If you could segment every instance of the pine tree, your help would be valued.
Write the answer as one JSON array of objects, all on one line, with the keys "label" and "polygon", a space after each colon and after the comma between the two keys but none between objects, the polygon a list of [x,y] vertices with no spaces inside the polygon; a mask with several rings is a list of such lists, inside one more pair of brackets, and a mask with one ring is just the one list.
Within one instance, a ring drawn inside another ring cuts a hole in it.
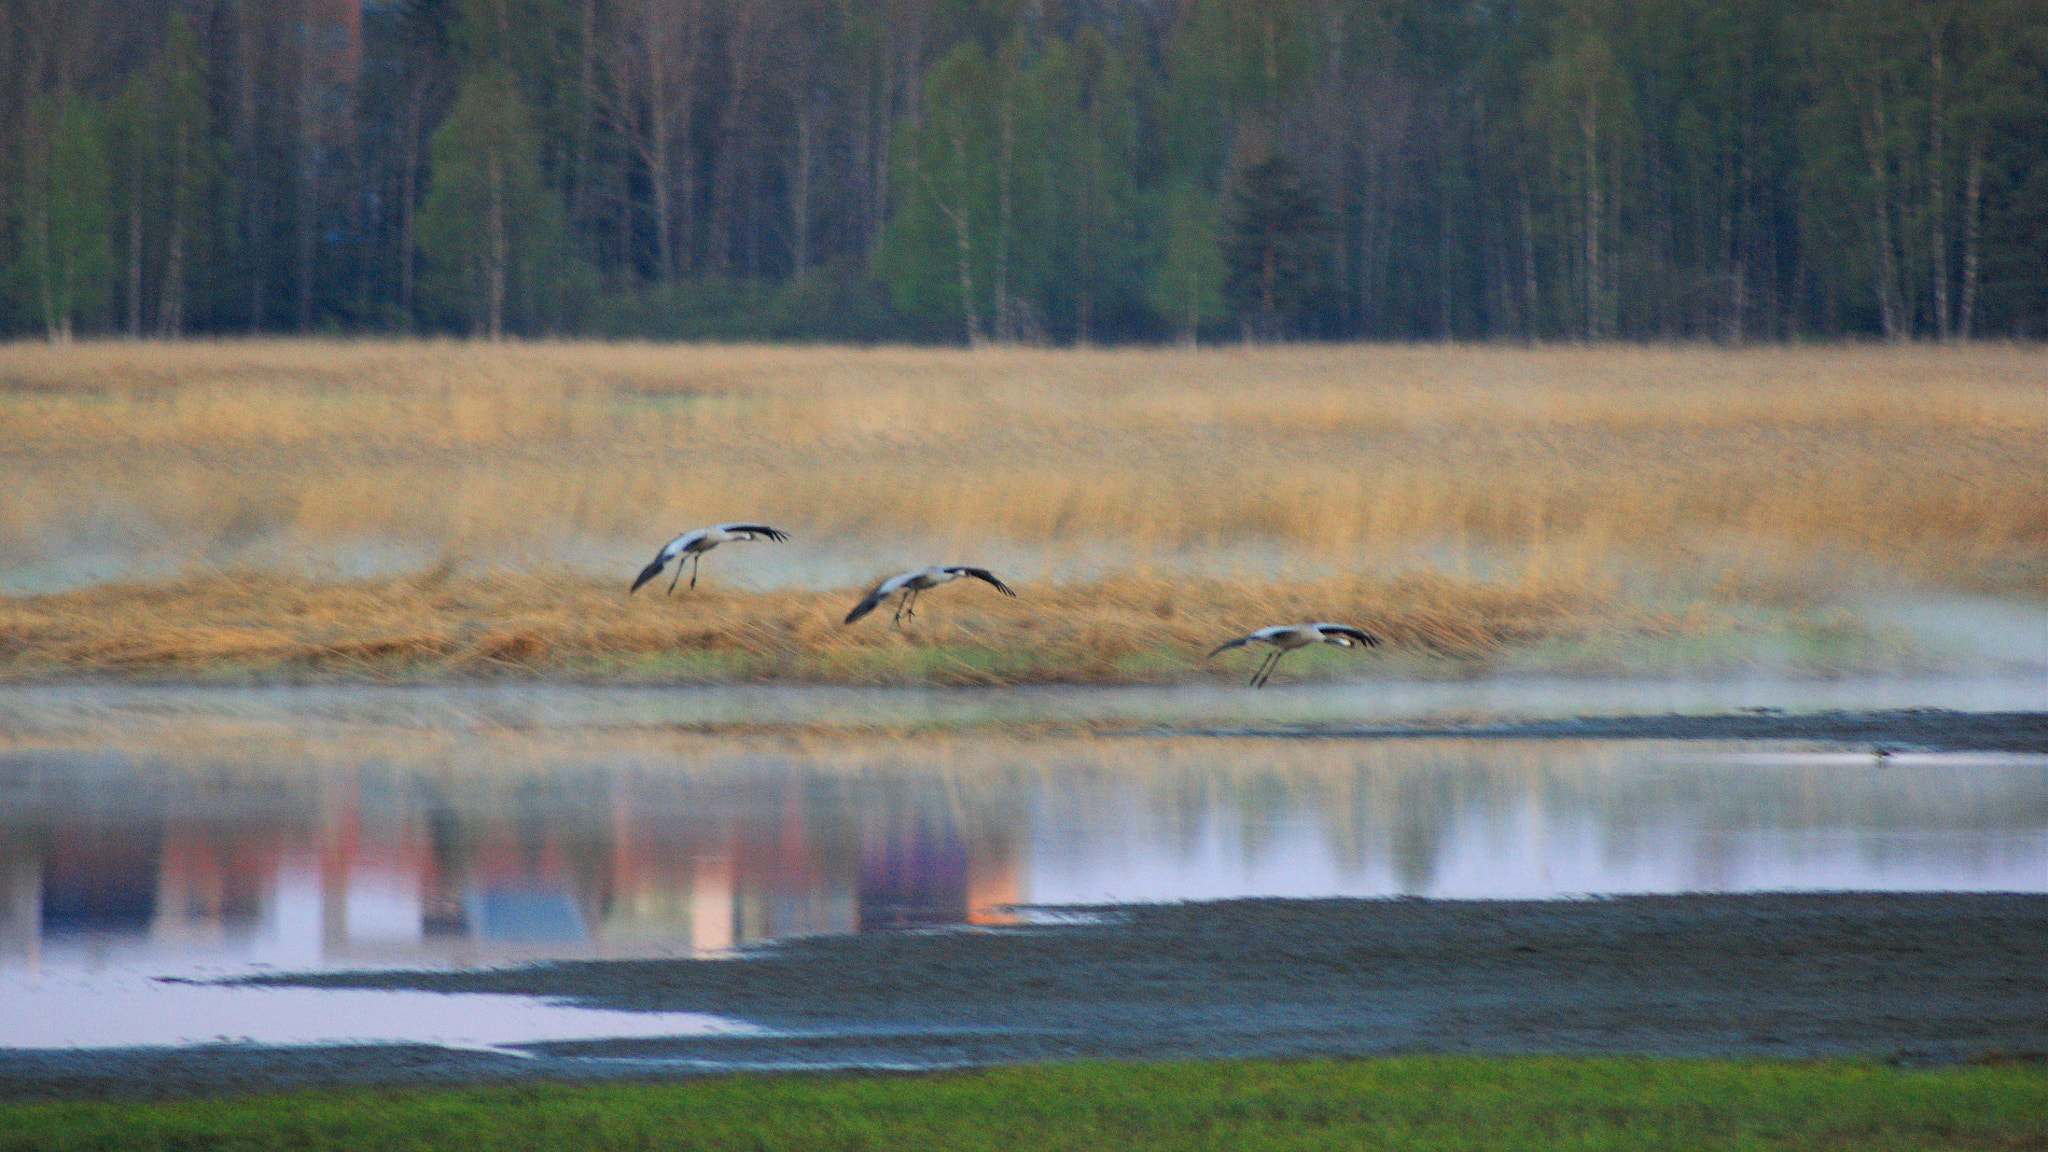
[{"label": "pine tree", "polygon": [[1256,336],[1277,340],[1293,333],[1304,311],[1321,287],[1326,262],[1327,222],[1321,203],[1291,160],[1277,156],[1245,170],[1234,200],[1224,252],[1227,274],[1224,292]]}]

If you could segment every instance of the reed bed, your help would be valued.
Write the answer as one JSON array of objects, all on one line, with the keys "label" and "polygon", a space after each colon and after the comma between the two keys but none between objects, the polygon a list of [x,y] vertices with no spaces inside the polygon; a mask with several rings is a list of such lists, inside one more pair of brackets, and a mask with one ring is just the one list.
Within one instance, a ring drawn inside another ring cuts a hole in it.
[{"label": "reed bed", "polygon": [[[1403,651],[1466,660],[1541,640],[1699,633],[1724,605],[1816,612],[1857,579],[1911,579],[2032,596],[2048,596],[2048,356],[2036,347],[1359,347],[1082,351],[260,341],[0,348],[0,588],[0,675],[237,673],[402,676],[546,670],[632,678],[992,682],[1173,679],[1199,674],[1187,654],[1239,629],[1300,617],[1349,619],[1389,634]],[[913,630],[839,627],[854,581],[937,560],[991,561],[989,554],[1035,557],[1003,569],[1030,589],[1014,607],[948,589]],[[621,582],[675,530],[742,517],[793,530],[798,542],[716,553],[695,597],[624,599]],[[793,577],[772,567],[806,548],[841,565]]]},{"label": "reed bed", "polygon": [[[1269,621],[1337,615],[1379,632],[1408,657],[1454,661],[1483,659],[1507,646],[1613,626],[1601,605],[1570,589],[1543,585],[1496,586],[1426,575],[1392,579],[1357,576],[1268,584],[1131,577],[1085,584],[1025,585],[1013,601],[977,585],[934,592],[899,629],[884,610],[854,627],[841,622],[859,590],[749,592],[707,587],[686,597],[627,596],[624,583],[564,574],[455,576],[444,571],[406,578],[308,583],[269,573],[214,576],[143,585],[103,584],[65,593],[0,599],[0,680],[113,675],[279,679],[435,679],[483,676],[586,675],[626,681],[759,680],[876,683],[1168,682],[1203,675],[1239,677],[1248,661],[1205,661],[1205,653],[1221,641]],[[1634,623],[1645,630],[1684,631],[1683,619],[1643,618]],[[1298,657],[1290,669],[1308,669],[1315,661]]]},{"label": "reed bed", "polygon": [[398,542],[431,555],[549,557],[570,544],[647,547],[683,525],[753,516],[816,535],[913,535],[942,542],[1103,540],[1135,559],[1256,539],[1309,557],[1512,549],[1541,574],[1580,576],[1615,552],[1685,561],[1726,548],[1839,548],[1955,583],[2048,587],[2048,356],[2031,347],[1756,349],[1605,347],[1301,347],[1238,351],[993,351],[536,344],[254,342],[247,344],[0,346],[0,545],[30,565],[74,551],[147,552],[178,564],[247,564],[253,542],[316,572],[328,550],[367,541]]}]

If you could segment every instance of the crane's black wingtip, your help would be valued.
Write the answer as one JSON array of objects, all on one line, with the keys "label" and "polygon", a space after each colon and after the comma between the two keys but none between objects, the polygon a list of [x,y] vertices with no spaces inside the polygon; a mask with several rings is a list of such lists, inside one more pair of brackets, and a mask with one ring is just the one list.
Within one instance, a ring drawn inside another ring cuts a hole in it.
[{"label": "crane's black wingtip", "polygon": [[663,562],[656,562],[644,568],[629,588],[629,596],[641,587],[659,575],[665,566]]},{"label": "crane's black wingtip", "polygon": [[990,585],[1006,595],[1014,598],[1018,594],[988,569],[963,565],[946,567],[946,571],[970,576]]}]

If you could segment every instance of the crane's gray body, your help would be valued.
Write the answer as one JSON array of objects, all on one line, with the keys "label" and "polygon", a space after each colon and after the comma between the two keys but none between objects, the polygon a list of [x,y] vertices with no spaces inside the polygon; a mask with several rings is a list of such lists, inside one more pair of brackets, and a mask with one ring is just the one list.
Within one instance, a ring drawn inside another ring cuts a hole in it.
[{"label": "crane's gray body", "polygon": [[1252,687],[1263,687],[1281,657],[1294,650],[1317,644],[1329,644],[1345,648],[1360,647],[1377,647],[1381,642],[1379,637],[1355,626],[1325,622],[1305,622],[1298,624],[1284,624],[1265,627],[1220,645],[1208,654],[1212,657],[1226,650],[1258,643],[1270,645],[1274,650],[1263,659],[1249,682]]},{"label": "crane's gray body", "polygon": [[914,601],[921,592],[965,576],[985,581],[1005,595],[1015,597],[1015,592],[986,569],[961,565],[937,565],[902,573],[884,580],[868,593],[847,615],[844,623],[852,624],[871,612],[890,596],[901,594],[894,621],[899,623],[905,614],[914,616]]},{"label": "crane's gray body", "polygon": [[695,530],[677,536],[664,545],[654,560],[643,569],[629,590],[629,595],[660,574],[669,563],[676,562],[676,573],[668,590],[671,594],[686,562],[692,566],[690,587],[694,588],[702,555],[721,544],[734,541],[751,541],[764,538],[773,541],[787,540],[787,533],[763,524],[733,522]]}]

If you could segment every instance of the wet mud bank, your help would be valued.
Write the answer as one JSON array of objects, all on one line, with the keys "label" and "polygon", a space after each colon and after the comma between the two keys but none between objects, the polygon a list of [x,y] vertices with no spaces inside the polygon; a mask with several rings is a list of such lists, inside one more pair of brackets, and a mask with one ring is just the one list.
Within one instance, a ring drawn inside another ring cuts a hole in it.
[{"label": "wet mud bank", "polygon": [[1686,740],[1809,740],[1843,744],[1867,744],[1884,750],[2048,752],[2048,712],[1968,712],[1918,708],[1862,712],[1834,711],[1793,714],[1770,708],[1739,713],[1688,715],[1585,717],[1470,724],[1392,724],[1349,726],[1306,725],[1277,727],[1161,726],[1128,730],[1130,735],[1349,739],[1441,737],[1462,738]]},{"label": "wet mud bank", "polygon": [[503,1054],[406,1049],[198,1049],[174,1052],[0,1054],[0,1092],[9,1095],[189,1094],[320,1083],[448,1083],[510,1078],[661,1077],[746,1069],[928,1068],[1055,1059],[1483,1053],[1627,1054],[1657,1056],[1871,1057],[1919,1064],[2039,1056],[2048,1044],[2048,896],[1789,894],[1618,898],[1580,901],[1256,900],[1089,910],[1090,920],[1009,928],[823,936],[722,960],[584,962],[468,972],[354,972],[264,977],[263,984],[518,993],[613,1009],[711,1012],[765,1027],[763,1033],[538,1044]]}]

